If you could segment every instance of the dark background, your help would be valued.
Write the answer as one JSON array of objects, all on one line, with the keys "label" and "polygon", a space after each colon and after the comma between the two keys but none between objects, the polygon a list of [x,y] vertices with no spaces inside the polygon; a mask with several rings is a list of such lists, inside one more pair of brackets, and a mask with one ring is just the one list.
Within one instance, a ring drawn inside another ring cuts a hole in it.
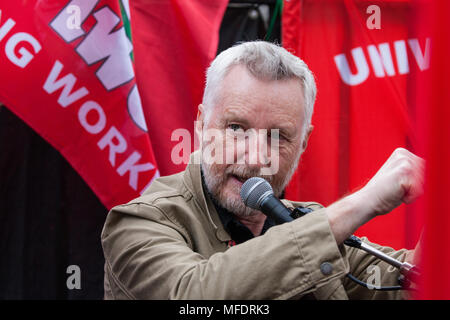
[{"label": "dark background", "polygon": [[[104,260],[100,240],[101,231],[108,211],[80,177],[60,154],[42,138],[5,107],[0,107],[0,288],[0,299],[103,299],[103,268]],[[277,16],[271,36],[266,36],[275,7],[276,0],[254,1],[242,1],[230,0],[220,31],[219,52],[239,41],[262,39],[280,43],[280,15]],[[66,272],[69,265],[78,265],[81,271],[81,289],[68,289],[66,283],[69,276]]]}]

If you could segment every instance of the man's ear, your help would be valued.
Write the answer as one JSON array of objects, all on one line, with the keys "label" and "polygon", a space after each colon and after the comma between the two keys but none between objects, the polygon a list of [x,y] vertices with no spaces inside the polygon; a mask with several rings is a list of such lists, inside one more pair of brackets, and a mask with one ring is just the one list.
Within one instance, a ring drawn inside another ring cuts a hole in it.
[{"label": "man's ear", "polygon": [[303,151],[305,151],[308,143],[308,141],[312,132],[314,128],[312,125],[310,125],[305,135],[305,138],[303,140],[302,147]]}]

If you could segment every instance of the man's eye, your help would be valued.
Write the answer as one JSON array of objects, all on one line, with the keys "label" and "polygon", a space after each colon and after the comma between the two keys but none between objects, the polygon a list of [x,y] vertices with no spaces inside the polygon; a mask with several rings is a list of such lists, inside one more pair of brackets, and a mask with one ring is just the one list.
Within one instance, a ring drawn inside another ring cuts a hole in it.
[{"label": "man's eye", "polygon": [[277,139],[284,139],[284,136],[280,134],[278,130],[270,130],[267,135],[268,135],[268,138]]},{"label": "man's eye", "polygon": [[229,126],[228,124],[228,128],[234,131],[243,130],[243,128],[238,124],[230,124]]}]

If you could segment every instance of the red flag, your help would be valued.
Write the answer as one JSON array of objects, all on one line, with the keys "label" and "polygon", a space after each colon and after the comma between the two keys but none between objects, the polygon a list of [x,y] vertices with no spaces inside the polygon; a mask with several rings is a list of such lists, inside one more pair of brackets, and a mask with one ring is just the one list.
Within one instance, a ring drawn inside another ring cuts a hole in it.
[{"label": "red flag", "polygon": [[417,18],[414,22],[417,28],[414,32],[431,32],[433,41],[430,73],[423,75],[416,80],[416,90],[413,94],[413,98],[417,101],[417,113],[420,120],[421,145],[425,152],[427,164],[426,175],[425,192],[421,208],[424,213],[425,227],[423,238],[423,244],[420,257],[420,265],[423,276],[418,297],[424,299],[450,299],[450,276],[448,272],[450,268],[450,203],[447,198],[450,187],[450,151],[448,147],[450,139],[450,92],[448,88],[448,75],[450,71],[450,63],[448,59],[450,52],[450,37],[448,31],[448,17],[450,13],[450,3],[446,1],[429,2],[425,1],[416,1],[416,8]]},{"label": "red flag", "polygon": [[0,7],[0,100],[57,149],[80,174],[107,208],[126,202],[139,195],[158,173],[143,117],[139,94],[136,86],[131,55],[133,47],[124,30],[119,2],[115,0],[74,0],[70,1],[50,0],[35,1],[3,1]]},{"label": "red flag", "polygon": [[190,152],[193,148],[193,140],[184,142],[186,147],[183,152],[174,147],[183,142],[180,137],[176,135],[172,136],[178,128],[193,136],[193,128],[197,113],[197,108],[202,99],[205,76],[205,71],[215,56],[217,51],[219,30],[222,19],[228,0],[205,0],[187,1],[183,0],[167,1],[163,0],[157,1],[136,0],[131,2],[131,27],[135,49],[136,71],[137,80],[140,90],[148,127],[148,131],[161,175],[167,175],[183,170],[188,160]]},{"label": "red flag", "polygon": [[[429,57],[431,41],[428,35],[410,36],[408,28],[410,1],[333,1],[291,0],[284,3],[282,27],[283,46],[304,60],[316,76],[318,91],[313,120],[314,130],[298,170],[286,192],[287,199],[314,200],[327,205],[362,186],[372,177],[397,147],[404,147],[416,153],[416,138],[410,107],[407,102],[407,79],[414,73],[426,72],[429,68]],[[397,248],[414,246],[419,234],[407,234],[415,220],[404,213],[411,207],[401,206],[391,213],[375,219],[360,228],[356,234],[368,236],[370,240]]]}]

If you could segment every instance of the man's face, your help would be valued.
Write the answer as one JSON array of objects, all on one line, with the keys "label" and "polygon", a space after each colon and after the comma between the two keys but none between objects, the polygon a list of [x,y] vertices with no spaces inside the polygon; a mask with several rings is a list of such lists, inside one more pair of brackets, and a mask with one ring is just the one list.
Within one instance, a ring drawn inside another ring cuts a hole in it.
[{"label": "man's face", "polygon": [[[203,123],[202,157],[203,161],[202,166],[206,185],[209,191],[219,203],[223,207],[237,215],[245,216],[256,213],[244,205],[240,197],[240,190],[243,183],[249,178],[255,176],[262,176],[272,184],[275,195],[279,197],[294,172],[310,132],[306,133],[305,141],[301,141],[305,115],[303,94],[300,79],[288,79],[276,81],[264,81],[254,78],[245,67],[237,65],[233,67],[223,80],[221,86],[216,104],[210,112],[206,123]],[[198,120],[204,120],[205,113],[200,105],[202,114]],[[279,138],[271,134],[272,130],[278,130]],[[269,175],[267,172],[268,167],[275,168]],[[262,156],[263,150],[267,150],[267,156]],[[273,161],[278,161],[277,166],[273,166]],[[211,161],[211,155],[215,156],[215,161]]]}]

